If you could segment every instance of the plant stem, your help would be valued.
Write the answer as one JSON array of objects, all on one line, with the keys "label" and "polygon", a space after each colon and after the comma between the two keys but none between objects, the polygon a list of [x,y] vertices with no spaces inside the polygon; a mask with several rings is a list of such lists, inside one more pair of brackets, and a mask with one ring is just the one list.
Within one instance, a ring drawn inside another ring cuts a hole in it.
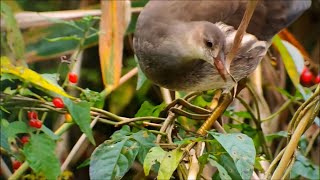
[{"label": "plant stem", "polygon": [[[312,114],[312,111],[309,110],[306,116],[302,117],[302,119],[295,130],[286,148],[278,166],[275,171],[272,177],[272,179],[281,179],[283,176],[284,171],[285,171],[294,152],[298,144],[300,138],[306,129],[307,126],[310,120],[310,114]],[[319,103],[313,108],[314,111],[314,108],[318,108],[316,106],[320,104]],[[296,113],[300,113],[299,114],[301,113],[297,111]],[[306,107],[306,106],[307,105],[303,106]],[[310,101],[305,101],[308,102]]]},{"label": "plant stem", "polygon": [[290,99],[286,101],[278,110],[279,111],[274,112],[273,114],[268,117],[265,118],[261,120],[263,122],[271,120],[285,110],[292,102],[292,100]]},{"label": "plant stem", "polygon": [[15,180],[20,179],[20,178],[27,169],[28,169],[29,165],[26,161],[11,175],[13,176],[10,176],[8,180]]},{"label": "plant stem", "polygon": [[[72,159],[78,151],[81,146],[85,140],[86,139],[86,135],[83,133],[76,143],[73,147],[66,159],[63,163],[61,167],[61,171],[64,171],[67,167],[71,161]],[[98,121],[99,117],[98,115],[96,118],[95,116],[95,119],[91,122],[90,127],[93,128],[97,121]]]}]

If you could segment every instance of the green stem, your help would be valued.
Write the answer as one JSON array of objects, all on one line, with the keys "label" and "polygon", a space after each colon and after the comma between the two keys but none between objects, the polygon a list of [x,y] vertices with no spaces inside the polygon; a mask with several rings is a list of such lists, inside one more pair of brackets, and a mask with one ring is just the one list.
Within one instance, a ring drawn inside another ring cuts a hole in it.
[{"label": "green stem", "polygon": [[29,167],[29,164],[25,161],[12,175],[8,180],[15,180],[20,179],[20,178]]},{"label": "green stem", "polygon": [[265,118],[261,120],[263,122],[271,120],[278,115],[280,115],[280,113],[284,111],[292,102],[291,98],[290,100],[288,100],[280,107],[278,111],[274,112],[273,114],[268,117]]}]

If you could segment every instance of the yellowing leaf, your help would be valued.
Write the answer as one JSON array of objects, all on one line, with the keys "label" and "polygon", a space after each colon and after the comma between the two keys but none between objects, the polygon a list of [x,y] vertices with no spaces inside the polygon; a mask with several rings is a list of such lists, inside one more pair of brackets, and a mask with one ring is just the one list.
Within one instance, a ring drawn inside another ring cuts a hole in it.
[{"label": "yellowing leaf", "polygon": [[66,97],[74,99],[75,98],[69,95],[60,87],[49,82],[39,74],[37,72],[33,71],[32,70],[22,66],[15,66],[11,64],[9,59],[7,57],[3,56],[1,58],[1,75],[6,74],[14,75],[15,76],[24,81],[30,82],[30,83],[43,90],[49,91]]},{"label": "yellowing leaf", "polygon": [[272,42],[279,52],[282,58],[287,72],[291,80],[294,85],[300,92],[306,100],[308,97],[307,92],[305,92],[299,82],[299,74],[295,65],[293,58],[289,52],[287,48],[283,43],[279,35],[277,35],[273,38]]},{"label": "yellowing leaf", "polygon": [[103,81],[104,84],[107,89],[111,89],[115,87],[119,84],[121,73],[122,61],[123,39],[127,27],[130,20],[130,1],[121,1],[111,0],[109,1],[101,1],[101,8],[102,12],[100,25],[99,44],[99,50],[101,69]]}]

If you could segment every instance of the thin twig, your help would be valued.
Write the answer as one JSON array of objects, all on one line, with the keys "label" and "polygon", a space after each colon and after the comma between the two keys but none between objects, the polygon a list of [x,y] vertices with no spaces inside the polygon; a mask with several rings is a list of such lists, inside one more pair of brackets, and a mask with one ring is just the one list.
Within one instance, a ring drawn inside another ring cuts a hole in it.
[{"label": "thin twig", "polygon": [[121,126],[125,124],[128,124],[133,122],[142,121],[163,121],[167,120],[165,118],[151,117],[139,117],[135,118],[127,119],[117,123],[115,126],[116,127]]},{"label": "thin twig", "polygon": [[295,151],[294,155],[292,157],[287,169],[286,170],[283,176],[283,179],[289,179],[287,177],[290,173],[295,161],[297,152]]},{"label": "thin twig", "polygon": [[188,117],[188,118],[196,120],[203,120],[207,119],[210,115],[211,114],[197,114],[188,112],[178,108],[173,107],[169,110],[172,112],[176,114],[177,115]]},{"label": "thin twig", "polygon": [[[64,162],[61,167],[61,171],[63,172],[67,167],[71,161],[72,159],[78,151],[81,146],[85,140],[86,139],[86,135],[83,133],[76,143],[73,147],[69,154]],[[90,126],[92,129],[98,120],[99,118],[99,117],[98,115],[91,123]]]},{"label": "thin twig", "polygon": [[8,179],[12,174],[12,173],[5,162],[1,156],[1,163],[0,164],[1,168],[1,172],[5,179]]},{"label": "thin twig", "polygon": [[316,132],[314,132],[311,138],[304,154],[306,156],[307,158],[307,156],[311,150],[315,141],[319,135],[320,133],[320,128],[317,128]]},{"label": "thin twig", "polygon": [[257,4],[258,0],[249,0],[251,1],[247,1],[247,4],[245,13],[238,28],[237,32],[234,39],[233,45],[231,49],[226,58],[226,67],[229,73],[229,70],[231,63],[235,56],[239,48],[242,41],[242,39],[245,33],[249,23],[254,11]]},{"label": "thin twig", "polygon": [[[309,124],[310,118],[310,114],[312,114],[312,111],[309,111],[309,114],[306,114],[306,116],[302,117],[302,119],[295,130],[285,150],[284,154],[281,159],[279,164],[274,173],[272,177],[272,179],[279,179],[283,177],[283,174],[286,169],[293,154],[298,144],[300,138],[306,129],[307,125]],[[320,105],[319,101],[314,107],[313,110],[316,108],[319,108],[319,103]]]},{"label": "thin twig", "polygon": [[266,171],[265,176],[266,179],[270,179],[271,173],[272,172],[274,168],[276,168],[277,163],[278,163],[283,155],[283,154],[285,150],[286,149],[282,149],[279,153],[273,160],[269,166],[268,170]]}]

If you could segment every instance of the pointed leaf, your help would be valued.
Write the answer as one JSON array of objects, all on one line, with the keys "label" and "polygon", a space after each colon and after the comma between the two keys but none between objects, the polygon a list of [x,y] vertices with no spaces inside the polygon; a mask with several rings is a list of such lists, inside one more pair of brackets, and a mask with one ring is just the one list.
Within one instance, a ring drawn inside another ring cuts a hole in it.
[{"label": "pointed leaf", "polygon": [[157,178],[160,179],[170,179],[173,173],[177,168],[183,155],[183,151],[179,149],[174,149],[173,151],[167,152],[164,158],[160,164],[160,166]]},{"label": "pointed leaf", "polygon": [[28,127],[26,123],[21,121],[15,121],[11,123],[10,123],[8,127],[7,126],[8,137],[12,137],[11,138],[16,136],[16,134],[25,133],[29,132],[28,131]]},{"label": "pointed leaf", "polygon": [[92,134],[92,130],[90,126],[91,121],[90,110],[90,105],[88,102],[84,101],[78,102],[76,103],[69,99],[65,97],[62,97],[65,104],[72,117],[72,118],[75,122],[80,128],[82,132],[86,135],[91,143],[95,145],[95,142]]},{"label": "pointed leaf", "polygon": [[299,74],[296,67],[292,56],[287,49],[283,42],[277,34],[273,39],[272,41],[275,46],[278,50],[282,58],[287,72],[296,89],[302,94],[305,99],[307,99],[308,98],[307,94],[299,82]]},{"label": "pointed leaf", "polygon": [[43,173],[47,179],[57,179],[57,178],[60,173],[60,166],[59,161],[55,154],[54,149],[55,151],[55,142],[49,137],[45,134],[35,134],[30,137],[29,143],[25,144],[23,150],[24,155],[25,153],[26,159],[26,160],[34,171],[38,173]]},{"label": "pointed leaf", "polygon": [[126,138],[121,141],[113,144],[104,143],[97,147],[93,153],[91,157],[90,164],[90,179],[119,179],[129,170],[133,163],[138,153],[139,149],[138,143],[133,141]]},{"label": "pointed leaf", "polygon": [[150,149],[155,146],[155,144],[156,136],[153,134],[146,131],[140,131],[138,132],[133,134],[132,137],[139,143],[140,147],[138,155],[138,160],[142,163],[143,163],[146,156]]},{"label": "pointed leaf", "polygon": [[101,8],[102,12],[100,24],[99,45],[99,51],[101,68],[102,76],[104,84],[107,89],[116,87],[119,83],[121,72],[122,61],[123,39],[127,27],[130,20],[130,2],[126,0],[127,1],[120,1],[113,0],[109,1],[101,1]]},{"label": "pointed leaf", "polygon": [[7,57],[2,56],[1,59],[1,77],[3,73],[4,74],[8,74],[13,75],[26,82],[29,82],[34,85],[38,88],[44,91],[49,91],[49,92],[58,94],[66,97],[73,98],[73,97],[69,95],[59,86],[53,84],[48,81],[39,74],[36,72],[32,70],[25,67],[12,65]]},{"label": "pointed leaf", "polygon": [[8,127],[7,121],[3,119],[1,119],[0,128],[1,126],[0,137],[1,138],[0,143],[1,143],[0,146],[2,148],[9,152],[11,152],[10,147],[8,141],[8,137],[9,139],[8,133],[6,128]]},{"label": "pointed leaf", "polygon": [[150,149],[144,160],[143,166],[145,175],[148,176],[151,168],[156,162],[156,161],[160,163],[161,163],[165,156],[167,152],[165,151],[160,147],[154,147]]},{"label": "pointed leaf", "polygon": [[244,179],[249,179],[251,178],[254,166],[256,152],[255,149],[254,144],[251,138],[244,134],[239,133],[229,134],[222,134],[214,132],[209,132],[209,134],[215,138],[222,146],[232,158],[239,173],[243,180]]}]

